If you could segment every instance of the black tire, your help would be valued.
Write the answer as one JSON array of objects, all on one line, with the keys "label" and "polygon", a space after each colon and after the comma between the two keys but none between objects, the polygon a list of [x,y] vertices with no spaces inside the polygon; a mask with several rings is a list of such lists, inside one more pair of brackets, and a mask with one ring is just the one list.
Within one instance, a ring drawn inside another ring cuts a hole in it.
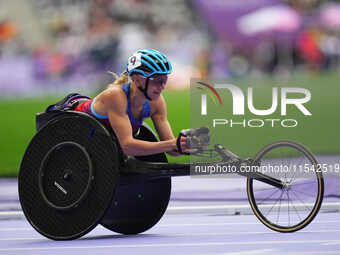
[{"label": "black tire", "polygon": [[[116,192],[111,204],[105,215],[101,221],[101,225],[114,232],[128,235],[141,233],[146,231],[156,225],[166,211],[170,199],[171,191],[171,177],[168,177],[153,179],[146,175],[138,175],[138,182],[130,182],[129,179],[137,177],[134,175],[120,175],[120,182],[116,188]],[[153,142],[157,141],[156,135],[145,123],[140,128],[139,134],[134,137],[137,139]],[[165,153],[163,153],[145,156],[136,156],[137,160],[152,162],[161,162],[168,163]],[[129,184],[124,183],[123,178]]]},{"label": "black tire", "polygon": [[112,141],[112,137],[103,125],[95,119],[85,113],[69,112],[64,112],[50,118],[49,114],[44,114],[47,120],[33,138],[25,152],[20,168],[18,179],[18,187],[20,203],[25,216],[34,229],[48,238],[55,240],[70,240],[79,238],[94,229],[102,219],[114,196],[119,177],[119,167],[117,144]]},{"label": "black tire", "polygon": [[307,226],[314,218],[317,214],[322,204],[324,189],[324,183],[322,174],[317,161],[309,150],[300,144],[290,141],[279,141],[268,145],[259,152],[254,161],[260,166],[259,171],[278,179],[279,179],[288,185],[282,189],[264,183],[259,180],[249,177],[247,180],[247,189],[248,199],[252,209],[257,218],[265,225],[271,229],[280,232],[295,232]]}]

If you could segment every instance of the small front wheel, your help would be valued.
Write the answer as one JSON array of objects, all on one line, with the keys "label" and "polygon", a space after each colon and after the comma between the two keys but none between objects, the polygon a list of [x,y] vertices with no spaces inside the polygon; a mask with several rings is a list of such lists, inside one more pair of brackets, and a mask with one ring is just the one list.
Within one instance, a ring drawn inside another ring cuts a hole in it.
[{"label": "small front wheel", "polygon": [[258,171],[263,174],[262,177],[268,176],[276,179],[282,182],[282,187],[275,187],[262,181],[261,178],[248,177],[247,184],[247,192],[249,202],[254,213],[261,222],[271,229],[281,232],[293,232],[301,229],[308,225],[314,218],[317,214],[322,204],[324,189],[324,181],[318,163],[311,152],[303,146],[295,142],[289,141],[278,141],[267,146],[258,153],[255,159]]}]

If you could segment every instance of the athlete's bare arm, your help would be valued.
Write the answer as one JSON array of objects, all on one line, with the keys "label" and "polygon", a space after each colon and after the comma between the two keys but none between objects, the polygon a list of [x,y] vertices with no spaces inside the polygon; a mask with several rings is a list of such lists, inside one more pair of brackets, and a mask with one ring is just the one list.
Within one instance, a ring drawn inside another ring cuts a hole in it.
[{"label": "athlete's bare arm", "polygon": [[[175,138],[173,134],[172,130],[167,118],[167,113],[166,104],[164,99],[162,95],[156,100],[151,102],[151,117],[156,130],[159,135],[160,140],[163,141],[170,140]],[[180,154],[176,152],[172,151],[167,151],[168,154],[172,156],[179,156]],[[183,144],[183,148],[185,146],[184,142]],[[184,136],[182,140],[185,140]]]},{"label": "athlete's bare arm", "polygon": [[[118,139],[120,144],[123,151],[126,155],[148,155],[171,151],[177,148],[175,137],[169,140],[157,142],[150,142],[134,139],[132,135],[132,129],[128,115],[126,113],[127,104],[127,100],[125,96],[123,91],[117,87],[117,89],[107,89],[100,97],[100,102],[105,105],[106,113],[109,119],[111,125]],[[185,140],[182,141],[185,143]]]}]

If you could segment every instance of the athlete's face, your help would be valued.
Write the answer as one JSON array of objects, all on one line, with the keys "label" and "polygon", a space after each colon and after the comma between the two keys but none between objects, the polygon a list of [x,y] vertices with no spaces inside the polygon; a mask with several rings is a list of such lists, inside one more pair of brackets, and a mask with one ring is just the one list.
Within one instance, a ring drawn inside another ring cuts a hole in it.
[{"label": "athlete's face", "polygon": [[[167,82],[168,76],[166,75],[154,75],[151,77],[149,77],[149,81],[147,91],[148,96],[152,99],[155,99],[159,97],[162,92],[165,88]],[[139,82],[140,86],[144,89],[146,85],[146,82],[147,78],[141,75],[138,75],[140,79]]]},{"label": "athlete's face", "polygon": [[149,90],[151,94],[152,92],[155,96],[159,96],[161,93],[165,88],[167,82],[168,76],[166,75],[156,75],[149,78]]}]

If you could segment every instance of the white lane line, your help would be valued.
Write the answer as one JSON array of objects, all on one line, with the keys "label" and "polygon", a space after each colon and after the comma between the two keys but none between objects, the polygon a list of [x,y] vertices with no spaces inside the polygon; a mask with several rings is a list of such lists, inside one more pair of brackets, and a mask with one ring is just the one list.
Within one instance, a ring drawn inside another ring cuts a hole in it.
[{"label": "white lane line", "polygon": [[[166,213],[193,213],[204,212],[206,213],[213,212],[217,213],[218,212],[230,213],[230,211],[233,215],[235,211],[243,210],[247,209],[251,209],[249,204],[234,204],[230,205],[217,205],[195,206],[169,206],[166,211]],[[24,217],[23,211],[0,211],[0,218],[13,217],[13,216],[18,217]],[[324,202],[321,209],[336,209],[340,210],[340,202]],[[315,205],[313,203],[297,204],[296,202],[295,207],[305,208],[306,205],[311,206]],[[272,205],[261,205],[260,208],[272,207]]]},{"label": "white lane line", "polygon": [[27,231],[32,230],[34,229],[29,227],[23,228],[1,228],[0,226],[0,230],[1,232],[5,232],[9,231],[7,232],[16,231]]},{"label": "white lane line", "polygon": [[24,241],[28,240],[26,241],[31,240],[47,240],[43,237],[24,237],[22,238],[0,238],[0,241]]},{"label": "white lane line", "polygon": [[[173,210],[184,210],[189,209],[187,210],[194,209],[219,209],[228,208],[226,209],[238,207],[239,208],[250,208],[250,205],[248,204],[232,204],[230,205],[218,205],[194,206],[169,206],[168,209]],[[340,202],[325,202],[321,204],[323,205],[321,206],[334,205],[340,206]],[[313,203],[303,203],[303,205],[309,205],[313,206],[315,204]],[[269,207],[273,205],[271,205],[262,205],[262,207]],[[299,205],[298,203],[297,205]]]},{"label": "white lane line", "polygon": [[[157,235],[162,238],[162,235],[166,235],[168,237],[175,237],[196,236],[225,236],[252,235],[269,234],[271,235],[276,234],[278,235],[282,233],[274,232],[269,230],[266,232],[261,231],[251,232],[230,232],[202,233],[171,233],[158,233]],[[13,241],[32,240],[45,240],[45,238],[43,237],[24,237],[20,238],[0,238],[0,241]],[[310,230],[304,231],[300,230],[299,233],[333,233],[340,232],[340,230]],[[112,235],[120,235],[115,233]],[[327,243],[323,245],[328,245],[328,243]],[[94,236],[95,238],[95,235],[91,235]],[[332,244],[334,243],[329,243]]]},{"label": "white lane line", "polygon": [[327,243],[322,244],[324,245],[339,245],[340,244],[340,240],[336,241],[331,241]]},{"label": "white lane line", "polygon": [[[283,233],[276,232],[269,230],[265,232],[264,231],[248,232],[228,232],[204,233],[192,233],[174,234],[170,234],[168,235],[175,236],[220,236],[218,235],[225,236],[229,235],[234,236],[241,235],[245,235],[272,234],[270,235],[275,234],[280,235]],[[300,233],[333,233],[340,232],[340,230],[304,230],[306,231],[301,230],[297,232]]]},{"label": "white lane line", "polygon": [[213,255],[255,255],[259,254],[260,255],[264,255],[269,253],[270,254],[277,254],[277,250],[271,249],[263,249],[262,250],[258,250],[244,251],[234,252],[228,253],[224,253],[220,254],[218,253]]},{"label": "white lane line", "polygon": [[[216,222],[208,223],[197,223],[177,224],[164,224],[161,223],[157,225],[156,224],[156,228],[163,227],[167,227],[165,228],[172,227],[186,227],[191,226],[193,227],[198,226],[196,227],[205,226],[215,226],[236,225],[262,225],[262,223],[258,221],[255,220],[254,222],[234,222],[220,223]],[[0,232],[25,231],[30,231],[35,230],[31,227],[11,228],[1,228],[1,224],[0,227]],[[340,220],[333,220],[329,221],[313,221],[312,224],[318,224],[335,223],[339,223],[340,221]],[[104,227],[98,226],[98,228],[106,229]],[[298,232],[302,232],[301,230]]]},{"label": "white lane line", "polygon": [[0,211],[0,216],[24,216],[23,212],[21,211]]},{"label": "white lane line", "polygon": [[240,242],[211,242],[181,243],[175,242],[177,243],[170,243],[148,244],[137,244],[117,245],[85,246],[69,246],[35,247],[8,248],[0,248],[0,251],[17,251],[40,250],[50,250],[73,249],[93,249],[114,248],[148,248],[171,247],[191,247],[214,246],[224,246],[255,245],[268,245],[277,244],[277,245],[284,244],[300,244],[305,245],[306,243],[317,244],[321,244],[325,242],[333,242],[339,240],[305,240],[283,241],[275,241],[272,240],[268,241],[262,241]]},{"label": "white lane line", "polygon": [[[259,221],[254,220],[254,222],[229,222],[221,223],[217,222],[207,223],[195,223],[177,224],[159,224],[158,227],[172,227],[191,226],[215,226],[234,225],[261,225],[263,224]],[[340,221],[340,220],[333,220],[329,221],[313,221],[312,224],[316,224],[333,223],[339,223]],[[284,223],[289,223],[287,222],[281,222]],[[235,217],[237,217],[236,215]]]},{"label": "white lane line", "polygon": [[284,251],[283,253],[275,254],[277,255],[281,254],[288,255],[318,255],[322,254],[323,255],[334,254],[339,255],[339,251],[338,250],[334,251],[327,251],[321,250],[323,251],[311,251],[295,252],[297,251],[292,252],[288,251]]},{"label": "white lane line", "polygon": [[[178,211],[197,211],[206,210],[210,211],[211,210],[218,210],[239,209],[246,209],[251,208],[249,204],[233,204],[229,205],[219,205],[191,206],[170,206],[167,208],[167,212]],[[340,202],[324,202],[323,204],[322,202],[322,207],[329,207],[340,208]],[[305,206],[314,206],[314,203],[294,203],[295,207],[300,207],[305,208]],[[261,208],[266,208],[274,206],[270,204],[268,205],[263,205],[257,206]],[[283,204],[279,206],[283,206],[285,204]]]}]

